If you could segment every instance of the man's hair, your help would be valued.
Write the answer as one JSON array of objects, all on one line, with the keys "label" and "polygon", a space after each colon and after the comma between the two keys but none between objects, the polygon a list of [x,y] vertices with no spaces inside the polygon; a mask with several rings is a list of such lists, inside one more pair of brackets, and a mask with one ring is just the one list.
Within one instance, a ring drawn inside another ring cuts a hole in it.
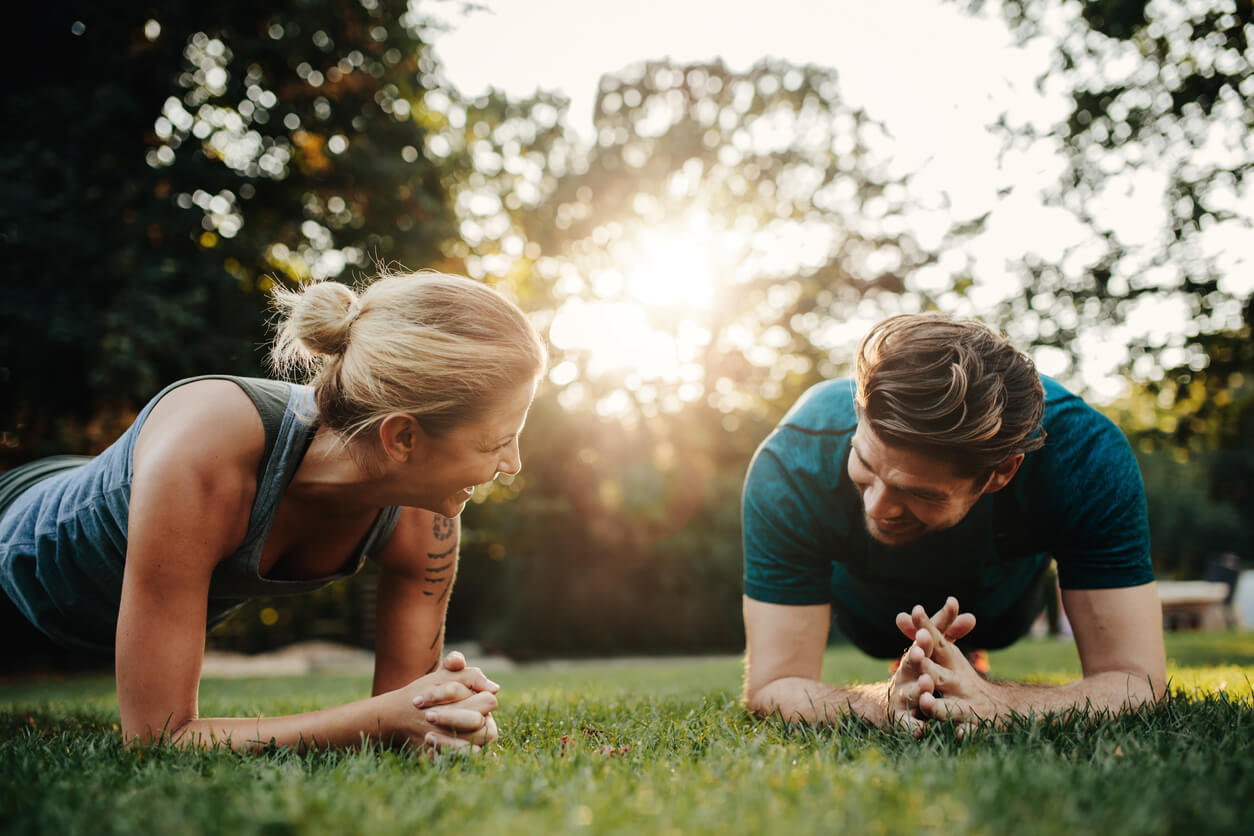
[{"label": "man's hair", "polygon": [[1040,423],[1044,409],[1044,390],[1033,362],[1005,338],[977,320],[957,320],[938,314],[905,314],[883,320],[861,341],[856,358],[857,404],[860,414],[883,442],[947,460],[959,475],[982,480],[1009,457],[1041,448],[1046,434]]}]

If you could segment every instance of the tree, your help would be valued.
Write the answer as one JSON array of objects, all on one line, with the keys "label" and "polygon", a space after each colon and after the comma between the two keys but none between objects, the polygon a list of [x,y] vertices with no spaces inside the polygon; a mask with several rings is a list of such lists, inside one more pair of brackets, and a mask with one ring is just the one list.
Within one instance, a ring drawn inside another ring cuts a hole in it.
[{"label": "tree", "polygon": [[[106,1],[37,4],[31,25],[7,27],[6,56],[30,74],[4,97],[5,135],[0,141],[0,251],[7,271],[0,293],[0,428],[12,462],[49,452],[87,451],[111,441],[137,405],[175,378],[206,372],[257,373],[261,368],[266,290],[270,283],[372,271],[376,260],[418,267],[447,265],[444,247],[457,232],[444,178],[450,159],[428,154],[424,92],[443,83],[422,36],[422,22],[402,0],[183,3]],[[118,417],[93,430],[88,417]]]},{"label": "tree", "polygon": [[1022,294],[1002,312],[1007,322],[1051,322],[1036,340],[1076,353],[1084,332],[1153,317],[1171,323],[1132,337],[1130,371],[1139,380],[1156,380],[1173,371],[1204,370],[1218,334],[1240,335],[1250,293],[1248,253],[1252,242],[1247,178],[1254,162],[1254,148],[1249,141],[1254,120],[1254,55],[1249,36],[1254,30],[1254,5],[1247,0],[1087,0],[1076,4],[1053,0],[975,0],[965,4],[975,12],[994,4],[1023,44],[1045,45],[1054,58],[1037,87],[1066,96],[1070,106],[1063,120],[1044,126],[1003,118],[1007,151],[1042,142],[1056,144],[1066,160],[1064,173],[1045,199],[1078,217],[1091,231],[1093,238],[1057,263],[1027,260]]}]

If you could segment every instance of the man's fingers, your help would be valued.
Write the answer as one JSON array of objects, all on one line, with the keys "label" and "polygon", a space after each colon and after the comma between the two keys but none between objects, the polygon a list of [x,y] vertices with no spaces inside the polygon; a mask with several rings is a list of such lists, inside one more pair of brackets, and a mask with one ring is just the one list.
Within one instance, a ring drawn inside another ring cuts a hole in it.
[{"label": "man's fingers", "polygon": [[957,599],[952,596],[949,596],[943,606],[932,616],[932,620],[937,630],[945,634],[959,613],[959,609]]},{"label": "man's fingers", "polygon": [[896,616],[896,624],[898,628],[907,639],[913,641],[917,632],[910,614],[903,612],[899,612]]},{"label": "man's fingers", "polygon": [[908,711],[899,710],[894,712],[891,718],[892,724],[908,731],[917,738],[922,736],[925,728],[925,722]]},{"label": "man's fingers", "polygon": [[[920,677],[919,675],[920,690],[929,692],[937,690],[944,692],[950,687],[953,680],[951,671],[930,659],[924,659],[919,662]],[[922,684],[926,681],[930,684],[926,687]]]},{"label": "man's fingers", "polygon": [[956,616],[953,622],[947,629],[943,631],[945,638],[952,642],[959,640],[968,634],[976,626],[976,617],[970,613],[963,613]]},{"label": "man's fingers", "polygon": [[966,707],[962,701],[943,697],[937,698],[931,692],[920,695],[919,706],[922,712],[933,719],[941,721],[963,721],[968,719]]},{"label": "man's fingers", "polygon": [[921,651],[923,658],[930,658],[936,649],[936,644],[934,637],[930,631],[923,629],[917,633],[914,647],[910,648],[912,653],[915,649]]}]

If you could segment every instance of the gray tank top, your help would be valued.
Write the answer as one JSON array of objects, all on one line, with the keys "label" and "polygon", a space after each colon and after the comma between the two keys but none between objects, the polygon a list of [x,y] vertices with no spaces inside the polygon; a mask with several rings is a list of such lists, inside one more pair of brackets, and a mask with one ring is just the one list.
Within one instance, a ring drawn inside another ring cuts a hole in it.
[{"label": "gray tank top", "polygon": [[181,380],[164,389],[146,405],[129,429],[95,458],[63,457],[35,462],[0,476],[0,587],[35,626],[62,645],[111,652],[114,645],[125,558],[134,443],[153,406],[170,390],[193,381],[212,378],[232,380],[247,393],[261,415],[267,439],[246,534],[239,549],[219,563],[212,576],[209,592],[207,629],[224,620],[236,606],[253,597],[307,592],[358,572],[367,556],[381,549],[395,528],[400,508],[383,508],[357,548],[335,575],[309,580],[279,580],[263,577],[259,570],[262,547],[275,518],[282,497],[316,431],[317,410],[310,387],[265,380],[216,375]]}]

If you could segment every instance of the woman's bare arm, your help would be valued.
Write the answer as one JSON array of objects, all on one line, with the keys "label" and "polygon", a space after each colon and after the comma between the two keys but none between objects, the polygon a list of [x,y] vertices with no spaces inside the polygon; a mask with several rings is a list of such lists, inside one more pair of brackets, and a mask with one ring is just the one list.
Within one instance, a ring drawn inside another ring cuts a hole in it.
[{"label": "woman's bare arm", "polygon": [[264,440],[259,418],[244,393],[228,381],[205,381],[172,391],[154,408],[136,444],[126,560],[116,642],[118,698],[124,738],[145,741],[168,740],[180,745],[221,743],[242,750],[276,745],[298,747],[355,746],[364,741],[424,743],[431,734],[454,728],[472,734],[484,724],[462,730],[455,725],[463,715],[442,718],[438,727],[411,703],[419,690],[446,681],[459,681],[475,692],[476,706],[486,713],[496,707],[491,685],[476,668],[455,672],[445,670],[362,701],[308,713],[270,718],[201,718],[198,709],[198,688],[204,649],[209,582],[215,565],[242,542],[255,490],[255,476]]}]

